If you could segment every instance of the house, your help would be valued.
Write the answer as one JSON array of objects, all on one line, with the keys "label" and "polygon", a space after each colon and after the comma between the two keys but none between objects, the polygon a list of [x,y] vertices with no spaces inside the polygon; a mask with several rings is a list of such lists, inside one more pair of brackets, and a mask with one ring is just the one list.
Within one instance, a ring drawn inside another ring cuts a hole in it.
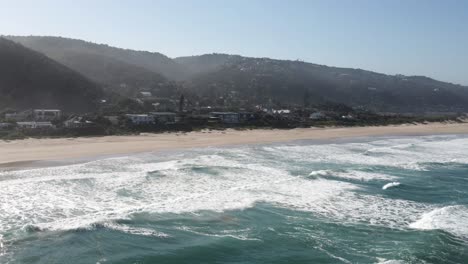
[{"label": "house", "polygon": [[151,97],[152,95],[152,93],[147,91],[143,91],[139,93],[141,94],[140,95],[143,97]]},{"label": "house", "polygon": [[171,124],[176,123],[176,113],[170,112],[151,112],[150,115],[152,115],[154,117],[154,121],[159,124]]},{"label": "house", "polygon": [[250,121],[255,119],[255,114],[251,112],[240,112],[239,115],[239,120],[242,122]]},{"label": "house", "polygon": [[28,119],[32,118],[32,112],[31,110],[27,110],[22,112],[6,113],[5,115],[5,119],[7,120],[18,121],[24,121]]},{"label": "house", "polygon": [[212,118],[217,118],[222,122],[228,124],[236,124],[240,122],[239,114],[238,113],[230,112],[213,112],[210,114]]},{"label": "house", "polygon": [[291,115],[291,110],[287,109],[281,109],[279,110],[272,110],[273,114],[277,114],[283,116],[287,116]]},{"label": "house", "polygon": [[272,109],[267,109],[267,111],[264,110],[264,112],[265,112],[276,117],[277,118],[288,119],[292,117],[292,111],[288,109],[278,109],[280,110]]},{"label": "house", "polygon": [[31,128],[31,129],[36,127],[36,122],[17,122],[17,124],[18,128],[22,128],[24,129]]},{"label": "house", "polygon": [[0,130],[5,130],[13,128],[15,126],[11,123],[0,123]]},{"label": "house", "polygon": [[126,117],[129,118],[133,125],[143,125],[154,124],[155,120],[153,116],[152,115],[144,114],[126,114]]},{"label": "house", "polygon": [[49,121],[60,118],[61,116],[61,110],[53,109],[35,109],[34,108],[33,113],[34,120],[39,121]]},{"label": "house", "polygon": [[326,115],[322,112],[313,112],[315,113],[311,113],[309,116],[309,119],[314,120],[318,120],[325,119],[326,117]]},{"label": "house", "polygon": [[36,129],[43,128],[41,129],[48,128],[55,128],[55,124],[54,126],[51,122],[39,122],[34,121],[30,122],[17,122],[17,126],[20,128],[27,129]]},{"label": "house", "polygon": [[70,118],[64,122],[64,126],[68,128],[77,128],[90,127],[95,125],[94,122],[89,121],[82,117],[78,116],[75,116]]}]

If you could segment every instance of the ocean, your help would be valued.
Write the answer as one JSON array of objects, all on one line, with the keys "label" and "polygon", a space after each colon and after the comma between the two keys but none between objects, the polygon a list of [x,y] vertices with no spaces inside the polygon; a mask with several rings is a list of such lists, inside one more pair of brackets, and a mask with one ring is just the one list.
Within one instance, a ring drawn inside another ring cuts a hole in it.
[{"label": "ocean", "polygon": [[330,141],[298,141],[290,143],[195,149],[106,158],[64,166],[0,172],[0,263],[255,263],[468,263],[468,136],[443,136],[362,138]]}]

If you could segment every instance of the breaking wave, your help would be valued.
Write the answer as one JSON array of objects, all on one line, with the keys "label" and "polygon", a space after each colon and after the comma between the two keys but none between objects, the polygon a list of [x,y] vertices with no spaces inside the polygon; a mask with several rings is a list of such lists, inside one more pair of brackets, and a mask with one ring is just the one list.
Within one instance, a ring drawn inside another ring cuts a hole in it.
[{"label": "breaking wave", "polygon": [[454,235],[466,238],[468,239],[468,207],[460,205],[454,206],[448,206],[440,208],[435,209],[429,212],[423,214],[420,219],[410,224],[410,228],[425,230],[442,230],[453,234]]},{"label": "breaking wave", "polygon": [[[427,193],[427,189],[436,192],[441,188],[424,189],[424,183],[429,181],[427,177],[438,177],[436,182],[448,190],[454,190],[453,183],[439,176],[439,173],[427,174],[424,170],[431,169],[430,163],[447,164],[456,160],[457,164],[468,164],[465,147],[468,140],[448,136],[401,139],[381,139],[368,142],[353,143],[305,145],[279,145],[193,150],[165,155],[147,154],[99,160],[67,166],[17,171],[0,172],[0,222],[0,257],[6,250],[5,241],[14,240],[19,237],[48,232],[110,230],[121,234],[149,238],[174,238],[172,233],[147,223],[139,225],[133,221],[143,214],[154,215],[196,215],[202,212],[225,213],[235,211],[243,212],[266,204],[276,209],[304,214],[323,223],[344,226],[353,225],[398,230],[404,232],[412,229],[423,230],[443,230],[459,237],[468,238],[468,208],[464,205],[449,205],[427,199],[428,195],[463,204],[464,194],[460,194],[456,201],[445,193]],[[236,229],[234,224],[223,231],[211,232],[210,228],[187,224],[183,222],[173,229],[196,235],[217,238],[232,238],[238,241],[259,241],[249,228]],[[315,248],[334,260],[353,263],[352,259],[316,244]],[[385,257],[378,263],[399,263],[398,256]],[[399,186],[402,181],[406,186],[399,191],[380,191]],[[274,233],[284,225],[269,228]],[[466,179],[458,175],[461,182],[466,184]]]}]

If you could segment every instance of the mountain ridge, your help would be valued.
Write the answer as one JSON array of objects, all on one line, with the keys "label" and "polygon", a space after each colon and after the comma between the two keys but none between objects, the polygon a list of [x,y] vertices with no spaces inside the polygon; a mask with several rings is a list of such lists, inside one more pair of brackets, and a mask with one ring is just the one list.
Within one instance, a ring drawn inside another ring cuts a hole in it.
[{"label": "mountain ridge", "polygon": [[[331,101],[370,108],[377,111],[459,111],[466,108],[468,100],[468,88],[463,86],[434,80],[428,77],[396,75],[390,75],[359,69],[333,67],[299,61],[244,57],[221,54],[205,55],[179,58],[178,61],[190,65],[199,65],[202,73],[191,80],[190,85],[193,90],[201,91],[205,94],[215,94],[222,97],[232,91],[240,92],[250,98],[255,97],[257,102],[265,102],[271,99],[296,104],[300,104],[306,94],[316,99],[314,103],[318,101]],[[213,68],[213,62],[217,62],[217,67],[215,71],[202,70]]]},{"label": "mountain ridge", "polygon": [[91,55],[97,55],[109,57],[123,62],[127,64],[146,68],[146,69],[155,73],[164,75],[171,78],[184,72],[180,65],[176,63],[170,58],[158,52],[140,51],[115,47],[105,44],[101,44],[83,40],[51,36],[10,36],[5,37],[37,51],[41,52],[54,59],[60,61],[63,56],[70,52],[81,53]]},{"label": "mountain ridge", "polygon": [[[94,80],[110,75],[112,86],[124,81],[135,82],[134,92],[146,87],[157,92],[163,83],[174,81],[194,96],[194,101],[209,97],[216,98],[233,98],[233,101],[264,105],[273,101],[279,104],[307,105],[327,101],[347,104],[356,107],[364,107],[378,111],[461,111],[468,110],[468,87],[440,81],[424,76],[391,75],[360,69],[338,67],[323,65],[300,61],[249,57],[218,53],[170,58],[160,53],[117,48],[108,45],[58,37],[19,37],[9,36],[9,38],[45,54]],[[110,68],[102,67],[90,73],[83,70],[91,69],[99,63],[91,62],[101,57],[117,62],[114,70],[122,74],[114,74]],[[78,56],[70,62],[65,60],[74,52],[85,56]],[[74,65],[79,58],[84,60],[80,66]],[[168,85],[166,91],[175,85]],[[95,74],[99,69],[103,74]],[[60,56],[63,52],[67,56]],[[88,63],[91,67],[85,67]],[[89,59],[85,60],[86,55]]]}]

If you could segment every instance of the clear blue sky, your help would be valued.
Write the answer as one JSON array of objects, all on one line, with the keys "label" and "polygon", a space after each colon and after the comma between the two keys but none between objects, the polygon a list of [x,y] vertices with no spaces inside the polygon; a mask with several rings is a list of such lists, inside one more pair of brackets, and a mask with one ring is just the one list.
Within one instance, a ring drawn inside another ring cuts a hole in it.
[{"label": "clear blue sky", "polygon": [[425,75],[441,80],[468,85],[468,0],[260,0],[169,0],[165,1],[151,0],[13,0],[0,0],[0,34],[23,35],[51,35],[77,38],[119,47],[160,52],[171,57],[202,54],[215,52],[284,59],[297,59],[320,64],[366,69],[390,74]]}]

